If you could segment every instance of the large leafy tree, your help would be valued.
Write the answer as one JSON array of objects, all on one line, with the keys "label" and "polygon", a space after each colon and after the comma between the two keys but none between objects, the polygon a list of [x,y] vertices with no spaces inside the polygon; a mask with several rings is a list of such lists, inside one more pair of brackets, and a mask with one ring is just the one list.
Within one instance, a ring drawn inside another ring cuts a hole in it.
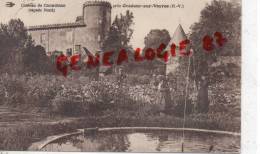
[{"label": "large leafy tree", "polygon": [[0,66],[2,71],[13,72],[21,72],[23,68],[22,62],[23,53],[24,53],[26,49],[30,48],[33,44],[31,37],[27,34],[26,29],[22,21],[19,19],[15,20],[14,19],[10,20],[8,24],[1,24],[0,27]]},{"label": "large leafy tree", "polygon": [[[168,30],[164,29],[163,30],[157,29],[153,29],[148,33],[144,39],[144,42],[145,46],[143,50],[143,55],[147,49],[150,48],[154,50],[155,53],[156,51],[156,49],[159,48],[160,45],[164,44],[166,48],[171,38],[169,33]],[[157,67],[159,66],[156,64],[162,64],[161,62],[157,61],[152,61],[152,65],[151,63],[146,61],[146,62],[142,64],[144,66],[142,67],[153,69]]]},{"label": "large leafy tree", "polygon": [[130,47],[129,43],[133,33],[132,25],[134,24],[133,19],[134,18],[133,13],[128,10],[127,10],[125,15],[123,14],[118,15],[120,16],[116,16],[110,28],[107,36],[103,44],[103,50],[105,51],[112,50],[117,51],[124,48],[126,49]]},{"label": "large leafy tree", "polygon": [[127,51],[130,58],[131,54],[132,47],[129,43],[133,33],[132,25],[134,24],[133,19],[134,18],[133,13],[128,10],[127,10],[125,14],[121,14],[116,16],[109,30],[108,34],[103,43],[103,50],[104,52],[109,51],[113,51],[114,53],[112,58],[112,62],[116,63],[115,62],[121,49],[125,49],[126,53]]},{"label": "large leafy tree", "polygon": [[38,45],[36,46],[31,47],[27,49],[26,49],[23,55],[23,64],[25,68],[24,69],[25,72],[30,72],[35,74],[36,73],[41,73],[43,74],[48,73],[52,73],[56,71],[56,67],[51,63],[51,59],[48,57],[47,57],[45,49],[42,46]]},{"label": "large leafy tree", "polygon": [[161,30],[157,29],[154,29],[150,31],[147,35],[144,40],[145,46],[145,48],[152,48],[156,49],[157,48],[163,43],[165,45],[167,45],[169,42],[171,38],[170,37],[169,32],[165,29]]},{"label": "large leafy tree", "polygon": [[35,47],[34,43],[31,37],[28,33],[24,24],[20,19],[11,19],[8,24],[1,24],[0,27],[0,64],[1,72],[15,73],[34,72],[47,72],[53,69],[46,69],[51,67],[49,63],[48,62],[49,60],[46,55],[45,52],[44,48],[37,46]]},{"label": "large leafy tree", "polygon": [[[201,12],[201,16],[199,22],[195,23],[191,28],[191,32],[190,39],[192,43],[192,47],[194,51],[194,56],[192,59],[192,73],[190,73],[195,81],[198,89],[197,101],[198,101],[197,107],[197,111],[203,113],[208,112],[209,107],[208,90],[209,87],[216,78],[216,74],[213,73],[215,68],[210,65],[217,61],[220,56],[235,55],[241,55],[240,45],[241,9],[240,4],[232,2],[228,2],[221,0],[214,0],[204,8]],[[217,42],[216,32],[224,37],[227,42],[223,41],[222,44]],[[212,40],[208,39],[211,37]],[[207,37],[205,40],[205,35]]]}]

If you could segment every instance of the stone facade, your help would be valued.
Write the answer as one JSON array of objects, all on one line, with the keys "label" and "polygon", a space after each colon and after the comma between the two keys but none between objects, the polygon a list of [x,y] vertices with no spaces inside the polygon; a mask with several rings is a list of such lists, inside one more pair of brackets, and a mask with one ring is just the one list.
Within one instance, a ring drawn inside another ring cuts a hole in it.
[{"label": "stone facade", "polygon": [[28,28],[28,31],[31,35],[36,44],[36,45],[40,45],[44,47],[49,55],[55,51],[60,51],[64,53],[69,55],[71,54],[75,54],[79,53],[83,51],[83,47],[87,48],[93,54],[101,50],[102,41],[103,41],[108,31],[111,24],[111,5],[109,2],[99,1],[88,1],[83,4],[83,15],[76,18],[76,22],[72,23],[58,24],[46,25],[32,26]]}]

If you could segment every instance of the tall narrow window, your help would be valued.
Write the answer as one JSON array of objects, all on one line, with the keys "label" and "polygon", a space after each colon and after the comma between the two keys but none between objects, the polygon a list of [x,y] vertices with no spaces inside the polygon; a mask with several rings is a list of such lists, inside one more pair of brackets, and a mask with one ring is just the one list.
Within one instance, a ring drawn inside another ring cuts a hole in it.
[{"label": "tall narrow window", "polygon": [[101,37],[102,36],[98,35],[97,39],[100,43],[101,39]]},{"label": "tall narrow window", "polygon": [[40,38],[40,43],[44,43],[46,40],[46,34],[45,33],[41,33]]},{"label": "tall narrow window", "polygon": [[81,45],[75,45],[75,52],[80,52],[81,50]]},{"label": "tall narrow window", "polygon": [[98,22],[98,24],[102,24],[102,19],[99,19]]},{"label": "tall narrow window", "polygon": [[66,54],[67,56],[71,56],[72,54],[72,48],[68,48],[66,52]]},{"label": "tall narrow window", "polygon": [[67,31],[66,33],[66,37],[67,41],[72,42],[73,42],[73,31]]}]

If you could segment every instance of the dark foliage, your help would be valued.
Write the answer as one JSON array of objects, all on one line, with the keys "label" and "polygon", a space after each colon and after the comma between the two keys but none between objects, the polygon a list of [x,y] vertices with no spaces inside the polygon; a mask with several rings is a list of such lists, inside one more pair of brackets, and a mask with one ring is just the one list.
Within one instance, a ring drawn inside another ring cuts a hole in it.
[{"label": "dark foliage", "polygon": [[19,74],[28,72],[35,73],[42,73],[53,72],[53,67],[50,62],[50,61],[46,55],[44,48],[39,46],[35,46],[30,35],[28,34],[23,22],[19,19],[11,19],[8,24],[1,24],[0,27],[0,64],[1,72],[13,73],[17,73]]},{"label": "dark foliage", "polygon": [[[198,89],[198,93],[197,102],[202,104],[198,104],[198,112],[207,112],[209,107],[208,90],[208,86],[213,83],[207,83],[213,79],[211,78],[216,78],[215,74],[211,76],[214,66],[212,68],[212,64],[217,62],[221,56],[234,56],[241,55],[241,51],[240,46],[241,42],[240,38],[241,20],[241,7],[239,4],[232,2],[221,1],[214,0],[204,8],[201,12],[201,16],[200,20],[191,27],[192,31],[189,39],[190,39],[192,43],[192,47],[194,51],[194,56],[191,60],[191,65],[192,67],[191,72],[191,76],[195,81]],[[216,39],[214,36],[215,32],[219,32],[226,38],[227,42],[222,46],[220,46],[214,41],[214,48],[210,51],[206,51],[203,47],[203,39],[206,35],[210,36],[215,40]]]}]

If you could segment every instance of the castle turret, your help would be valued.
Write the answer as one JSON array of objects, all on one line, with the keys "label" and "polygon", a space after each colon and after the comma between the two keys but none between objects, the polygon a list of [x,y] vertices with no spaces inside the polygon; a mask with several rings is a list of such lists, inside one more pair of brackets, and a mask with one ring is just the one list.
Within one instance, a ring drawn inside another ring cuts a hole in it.
[{"label": "castle turret", "polygon": [[89,2],[85,2],[83,6],[83,18],[84,22],[87,26],[86,25],[87,31],[87,35],[93,39],[93,44],[92,42],[93,49],[97,51],[91,51],[92,52],[97,52],[98,49],[99,50],[101,50],[101,43],[104,39],[110,27],[111,23],[111,5],[109,2],[99,1],[87,1]]},{"label": "castle turret", "polygon": [[172,38],[171,43],[175,43],[178,47],[180,45],[178,44],[182,41],[187,39],[187,37],[181,25],[179,24],[174,33]]},{"label": "castle turret", "polygon": [[[167,48],[168,52],[170,49],[172,44],[175,44],[177,48],[176,49],[176,56],[174,57],[170,57],[170,59],[167,64],[166,67],[166,74],[172,73],[173,74],[175,73],[177,66],[178,68],[180,55],[179,47],[179,43],[182,41],[183,41],[187,39],[187,37],[181,25],[179,24],[174,33],[173,36],[168,45]],[[187,50],[189,50],[190,46],[188,45],[186,49]]]}]

